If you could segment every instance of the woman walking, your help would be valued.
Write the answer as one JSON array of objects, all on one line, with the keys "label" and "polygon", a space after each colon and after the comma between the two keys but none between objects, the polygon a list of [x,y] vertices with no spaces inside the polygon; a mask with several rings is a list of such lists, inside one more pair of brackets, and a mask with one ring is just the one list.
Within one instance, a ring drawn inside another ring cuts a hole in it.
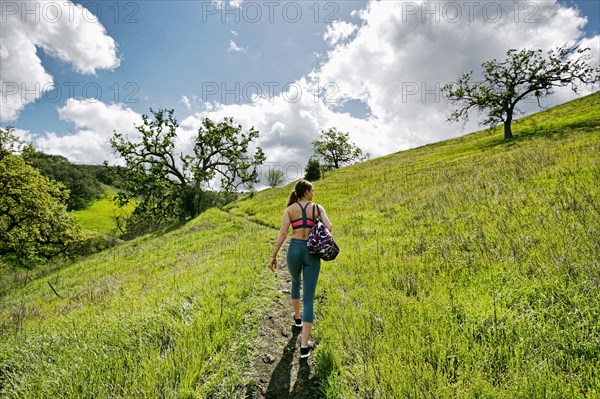
[{"label": "woman walking", "polygon": [[[300,180],[291,193],[288,200],[287,207],[284,212],[282,223],[269,265],[270,269],[275,272],[277,265],[277,254],[288,233],[290,225],[293,229],[292,238],[286,255],[287,267],[292,280],[291,295],[293,312],[294,326],[302,329],[301,352],[301,358],[308,358],[315,344],[309,339],[314,319],[313,307],[315,290],[320,270],[320,257],[306,252],[307,237],[316,217],[320,215],[323,223],[331,232],[332,226],[323,207],[316,204],[312,207],[313,189],[312,184],[305,180]],[[302,295],[303,311],[301,316],[300,309],[300,294],[301,274],[303,282],[303,291]]]}]

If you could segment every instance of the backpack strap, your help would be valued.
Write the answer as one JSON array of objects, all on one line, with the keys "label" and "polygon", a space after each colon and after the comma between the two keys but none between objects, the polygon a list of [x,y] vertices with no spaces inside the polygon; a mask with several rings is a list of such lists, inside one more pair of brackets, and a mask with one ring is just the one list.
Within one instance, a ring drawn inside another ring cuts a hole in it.
[{"label": "backpack strap", "polygon": [[[320,210],[317,204],[315,203],[313,203],[313,221],[320,220],[321,216],[320,214]],[[318,216],[315,219],[315,208],[316,207]]]}]

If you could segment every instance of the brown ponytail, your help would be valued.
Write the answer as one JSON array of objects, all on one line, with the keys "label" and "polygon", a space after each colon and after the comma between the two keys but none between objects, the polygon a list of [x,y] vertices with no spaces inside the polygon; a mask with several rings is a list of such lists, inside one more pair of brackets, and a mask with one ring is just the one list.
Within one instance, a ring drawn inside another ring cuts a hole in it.
[{"label": "brown ponytail", "polygon": [[287,206],[289,206],[294,203],[298,201],[298,197],[295,190],[292,190],[290,194],[288,199]]},{"label": "brown ponytail", "polygon": [[289,197],[288,200],[287,206],[289,206],[297,201],[304,196],[305,192],[311,190],[312,188],[312,183],[306,180],[301,180],[295,185],[295,190],[291,192]]}]

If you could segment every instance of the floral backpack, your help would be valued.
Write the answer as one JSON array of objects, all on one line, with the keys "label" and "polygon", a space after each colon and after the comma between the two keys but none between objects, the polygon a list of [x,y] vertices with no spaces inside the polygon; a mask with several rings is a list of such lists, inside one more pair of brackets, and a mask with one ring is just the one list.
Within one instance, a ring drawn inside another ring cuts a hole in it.
[{"label": "floral backpack", "polygon": [[336,258],[340,251],[339,247],[335,242],[330,232],[322,222],[319,209],[317,205],[313,203],[313,218],[315,214],[315,206],[318,213],[318,215],[314,220],[315,224],[310,231],[307,240],[307,249],[309,253],[314,254],[318,256],[325,261],[329,261]]}]

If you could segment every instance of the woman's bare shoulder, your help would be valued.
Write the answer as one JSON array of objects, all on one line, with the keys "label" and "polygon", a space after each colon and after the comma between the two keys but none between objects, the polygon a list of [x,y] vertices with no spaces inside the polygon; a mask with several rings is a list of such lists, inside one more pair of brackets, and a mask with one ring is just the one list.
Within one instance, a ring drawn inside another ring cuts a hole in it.
[{"label": "woman's bare shoulder", "polygon": [[294,206],[295,204],[296,203],[292,204],[286,207],[284,211],[284,214],[289,214],[291,215],[295,208]]}]

